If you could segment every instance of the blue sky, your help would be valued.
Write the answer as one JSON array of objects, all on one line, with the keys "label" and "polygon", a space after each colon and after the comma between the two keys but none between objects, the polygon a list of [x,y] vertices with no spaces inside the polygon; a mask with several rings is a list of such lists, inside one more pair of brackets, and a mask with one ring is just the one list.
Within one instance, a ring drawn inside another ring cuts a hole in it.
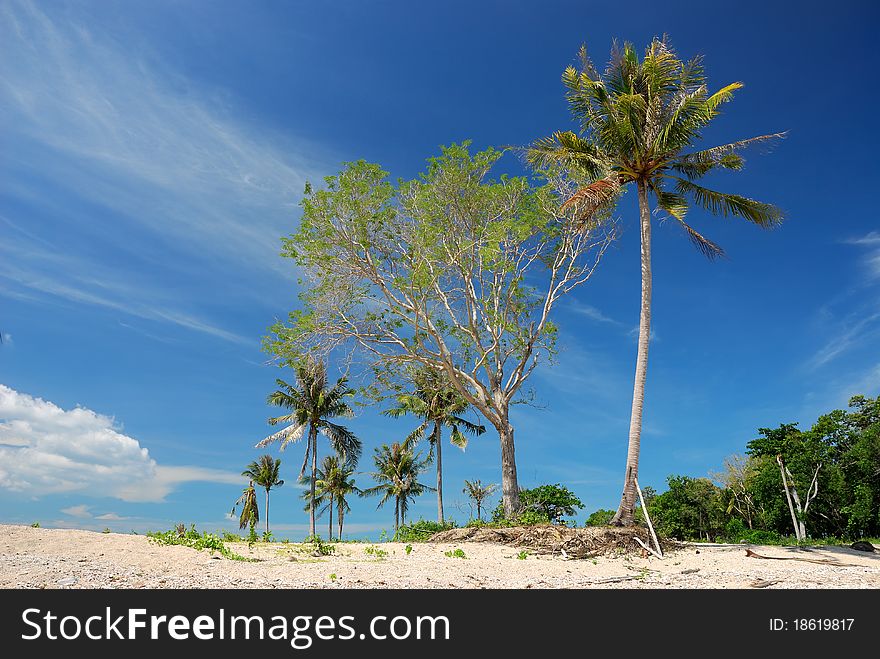
[{"label": "blue sky", "polygon": [[[880,394],[880,230],[876,204],[877,49],[872,46],[879,12],[872,3],[802,4],[794,15],[784,2],[738,3],[735,10],[712,3],[650,3],[622,12],[612,4],[568,3],[257,2],[31,3],[0,1],[0,364],[0,521],[125,531],[163,528],[180,521],[208,528],[234,528],[225,515],[241,490],[240,470],[259,454],[252,445],[268,433],[266,396],[281,373],[259,349],[266,327],[296,305],[296,274],[279,254],[279,237],[295,230],[302,188],[357,158],[379,162],[395,176],[413,177],[440,145],[471,138],[476,146],[522,144],[571,124],[558,77],[584,41],[597,61],[604,62],[614,37],[642,45],[665,31],[682,57],[703,53],[712,88],[740,79],[746,85],[704,137],[707,145],[786,129],[790,136],[770,154],[751,154],[745,172],[717,177],[712,184],[782,206],[789,220],[774,232],[693,213],[697,227],[727,250],[728,259],[708,263],[670,223],[654,230],[654,339],[649,369],[640,481],[660,489],[671,472],[703,477],[765,427],[796,420],[804,426],[857,393]],[[561,358],[536,372],[533,383],[541,407],[516,409],[517,459],[522,486],[558,481],[577,491],[588,511],[616,505],[623,478],[639,299],[638,235],[633,194],[618,209],[623,233],[595,276],[559,308]],[[444,454],[448,514],[466,520],[463,478],[500,482],[498,441],[489,433],[462,452],[450,447]],[[287,485],[273,494],[272,519],[277,534],[300,538],[308,528],[293,484],[301,453],[295,446],[282,455]],[[403,438],[410,427],[363,410],[349,424],[365,441],[365,472],[374,446]],[[348,534],[375,537],[394,516],[367,500],[353,502]],[[431,519],[436,502],[427,495],[412,510]]]}]

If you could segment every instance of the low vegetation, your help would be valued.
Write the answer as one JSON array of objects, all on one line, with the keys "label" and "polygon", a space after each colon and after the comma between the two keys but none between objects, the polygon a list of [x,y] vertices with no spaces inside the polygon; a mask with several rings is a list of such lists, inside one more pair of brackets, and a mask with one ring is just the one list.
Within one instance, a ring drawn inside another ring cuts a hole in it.
[{"label": "low vegetation", "polygon": [[232,560],[247,561],[255,560],[238,555],[226,547],[222,539],[215,534],[206,532],[198,533],[194,524],[187,530],[182,526],[163,532],[148,532],[147,535],[152,541],[162,545],[178,545],[192,548],[200,551],[207,550],[212,553],[216,552],[225,558]]}]

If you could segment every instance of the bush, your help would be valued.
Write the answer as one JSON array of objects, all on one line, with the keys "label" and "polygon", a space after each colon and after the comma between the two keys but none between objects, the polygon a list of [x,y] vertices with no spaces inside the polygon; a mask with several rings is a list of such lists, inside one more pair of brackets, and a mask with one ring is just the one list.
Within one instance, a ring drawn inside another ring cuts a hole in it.
[{"label": "bush", "polygon": [[394,542],[426,542],[433,534],[450,529],[457,527],[455,523],[450,521],[442,524],[438,522],[421,519],[416,522],[400,526],[393,538]]},{"label": "bush", "polygon": [[583,508],[583,504],[576,495],[567,488],[558,484],[543,485],[533,488],[520,490],[521,511],[512,518],[506,517],[503,506],[503,502],[499,502],[492,514],[492,521],[494,526],[530,526],[544,524],[566,524],[563,515],[576,515],[575,508]]},{"label": "bush", "polygon": [[609,525],[616,512],[608,509],[599,509],[590,514],[585,523],[585,527],[592,527],[605,526]]},{"label": "bush", "polygon": [[184,525],[180,524],[174,529],[163,532],[150,532],[146,534],[150,539],[158,544],[169,545],[182,545],[198,550],[206,549],[212,552],[216,551],[223,557],[233,560],[247,561],[251,560],[234,553],[226,547],[219,536],[206,532],[200,534],[196,529],[194,524],[187,531]]}]

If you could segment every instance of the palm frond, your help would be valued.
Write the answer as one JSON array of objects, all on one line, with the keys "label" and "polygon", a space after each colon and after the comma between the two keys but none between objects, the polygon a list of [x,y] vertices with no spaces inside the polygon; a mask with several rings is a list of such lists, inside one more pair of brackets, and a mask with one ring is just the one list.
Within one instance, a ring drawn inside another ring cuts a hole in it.
[{"label": "palm frond", "polygon": [[321,432],[327,437],[334,451],[344,459],[345,463],[353,468],[359,460],[362,452],[362,443],[358,437],[346,427],[325,420],[321,423],[320,428]]},{"label": "palm frond", "polygon": [[429,421],[426,420],[413,430],[405,439],[402,445],[405,449],[411,448],[424,438]]},{"label": "palm frond", "polygon": [[[295,442],[302,438],[304,432],[307,424],[300,424],[294,423],[265,438],[256,444],[254,448],[262,448],[276,441],[282,441],[280,450],[284,450],[290,442]],[[275,423],[270,418],[270,423],[274,425],[282,418],[274,419]],[[285,416],[284,420],[288,420]]]},{"label": "palm frond", "polygon": [[597,178],[601,176],[606,165],[600,150],[596,145],[582,138],[570,131],[556,131],[552,136],[539,139],[532,143],[526,152],[526,159],[533,166],[539,168],[548,168],[556,166],[561,166],[569,168],[576,168],[581,175],[591,178]]},{"label": "palm frond", "polygon": [[615,174],[593,182],[580,188],[559,207],[563,210],[573,208],[579,221],[583,221],[591,219],[597,211],[614,201],[620,191],[619,177]]},{"label": "palm frond", "polygon": [[780,132],[746,139],[678,156],[671,161],[671,168],[683,174],[689,179],[693,180],[701,177],[713,169],[718,168],[737,170],[742,168],[744,161],[740,153],[747,149],[758,146],[769,148],[786,137],[787,132]]},{"label": "palm frond", "polygon": [[468,439],[459,429],[457,425],[453,425],[451,430],[451,434],[450,439],[451,443],[462,450],[466,450],[468,443]]},{"label": "palm frond", "polygon": [[712,241],[706,238],[694,229],[681,218],[676,218],[696,248],[705,256],[711,260],[724,255],[723,249],[718,245]]},{"label": "palm frond", "polygon": [[783,211],[775,206],[738,195],[717,192],[698,185],[688,180],[673,176],[676,182],[676,188],[679,194],[691,196],[697,204],[713,214],[725,217],[729,215],[739,216],[763,228],[770,228],[780,223],[784,217]]},{"label": "palm frond", "polygon": [[657,200],[658,208],[665,211],[678,220],[683,220],[688,210],[688,205],[686,197],[680,194],[663,190],[659,183],[654,183],[649,185]]},{"label": "palm frond", "polygon": [[451,416],[446,424],[453,427],[458,426],[464,429],[464,431],[472,435],[477,436],[481,435],[486,432],[486,427],[480,424],[476,424],[464,418],[457,416]]}]

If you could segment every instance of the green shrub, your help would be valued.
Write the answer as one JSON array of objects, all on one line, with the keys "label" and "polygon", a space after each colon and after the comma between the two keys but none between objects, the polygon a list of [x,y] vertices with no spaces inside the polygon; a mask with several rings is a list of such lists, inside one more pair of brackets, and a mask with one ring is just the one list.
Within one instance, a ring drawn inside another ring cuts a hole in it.
[{"label": "green shrub", "polygon": [[370,545],[364,548],[364,552],[366,555],[374,557],[381,560],[387,557],[388,553],[387,551],[377,547],[374,545]]},{"label": "green shrub", "polygon": [[416,522],[400,526],[393,539],[396,542],[425,542],[433,535],[439,532],[448,530],[456,527],[455,523],[451,521],[442,524],[438,522],[421,519]]},{"label": "green shrub", "polygon": [[467,559],[465,552],[459,548],[454,549],[456,550],[451,550],[444,552],[444,555],[448,557],[454,558]]},{"label": "green shrub", "polygon": [[566,524],[563,515],[576,515],[575,508],[583,508],[583,503],[567,488],[558,484],[543,485],[533,488],[520,490],[521,512],[510,519],[506,515],[501,501],[492,512],[492,526],[502,527],[515,526],[529,526],[545,524]]},{"label": "green shrub", "polygon": [[193,524],[189,530],[185,529],[184,525],[180,524],[174,529],[163,532],[148,532],[147,536],[155,543],[165,545],[179,545],[188,547],[198,550],[208,550],[212,552],[216,551],[223,557],[233,560],[249,561],[253,560],[241,556],[228,549],[217,535],[206,532],[200,534]]},{"label": "green shrub", "polygon": [[585,523],[585,527],[596,527],[609,525],[616,512],[608,509],[599,509],[590,514]]}]

